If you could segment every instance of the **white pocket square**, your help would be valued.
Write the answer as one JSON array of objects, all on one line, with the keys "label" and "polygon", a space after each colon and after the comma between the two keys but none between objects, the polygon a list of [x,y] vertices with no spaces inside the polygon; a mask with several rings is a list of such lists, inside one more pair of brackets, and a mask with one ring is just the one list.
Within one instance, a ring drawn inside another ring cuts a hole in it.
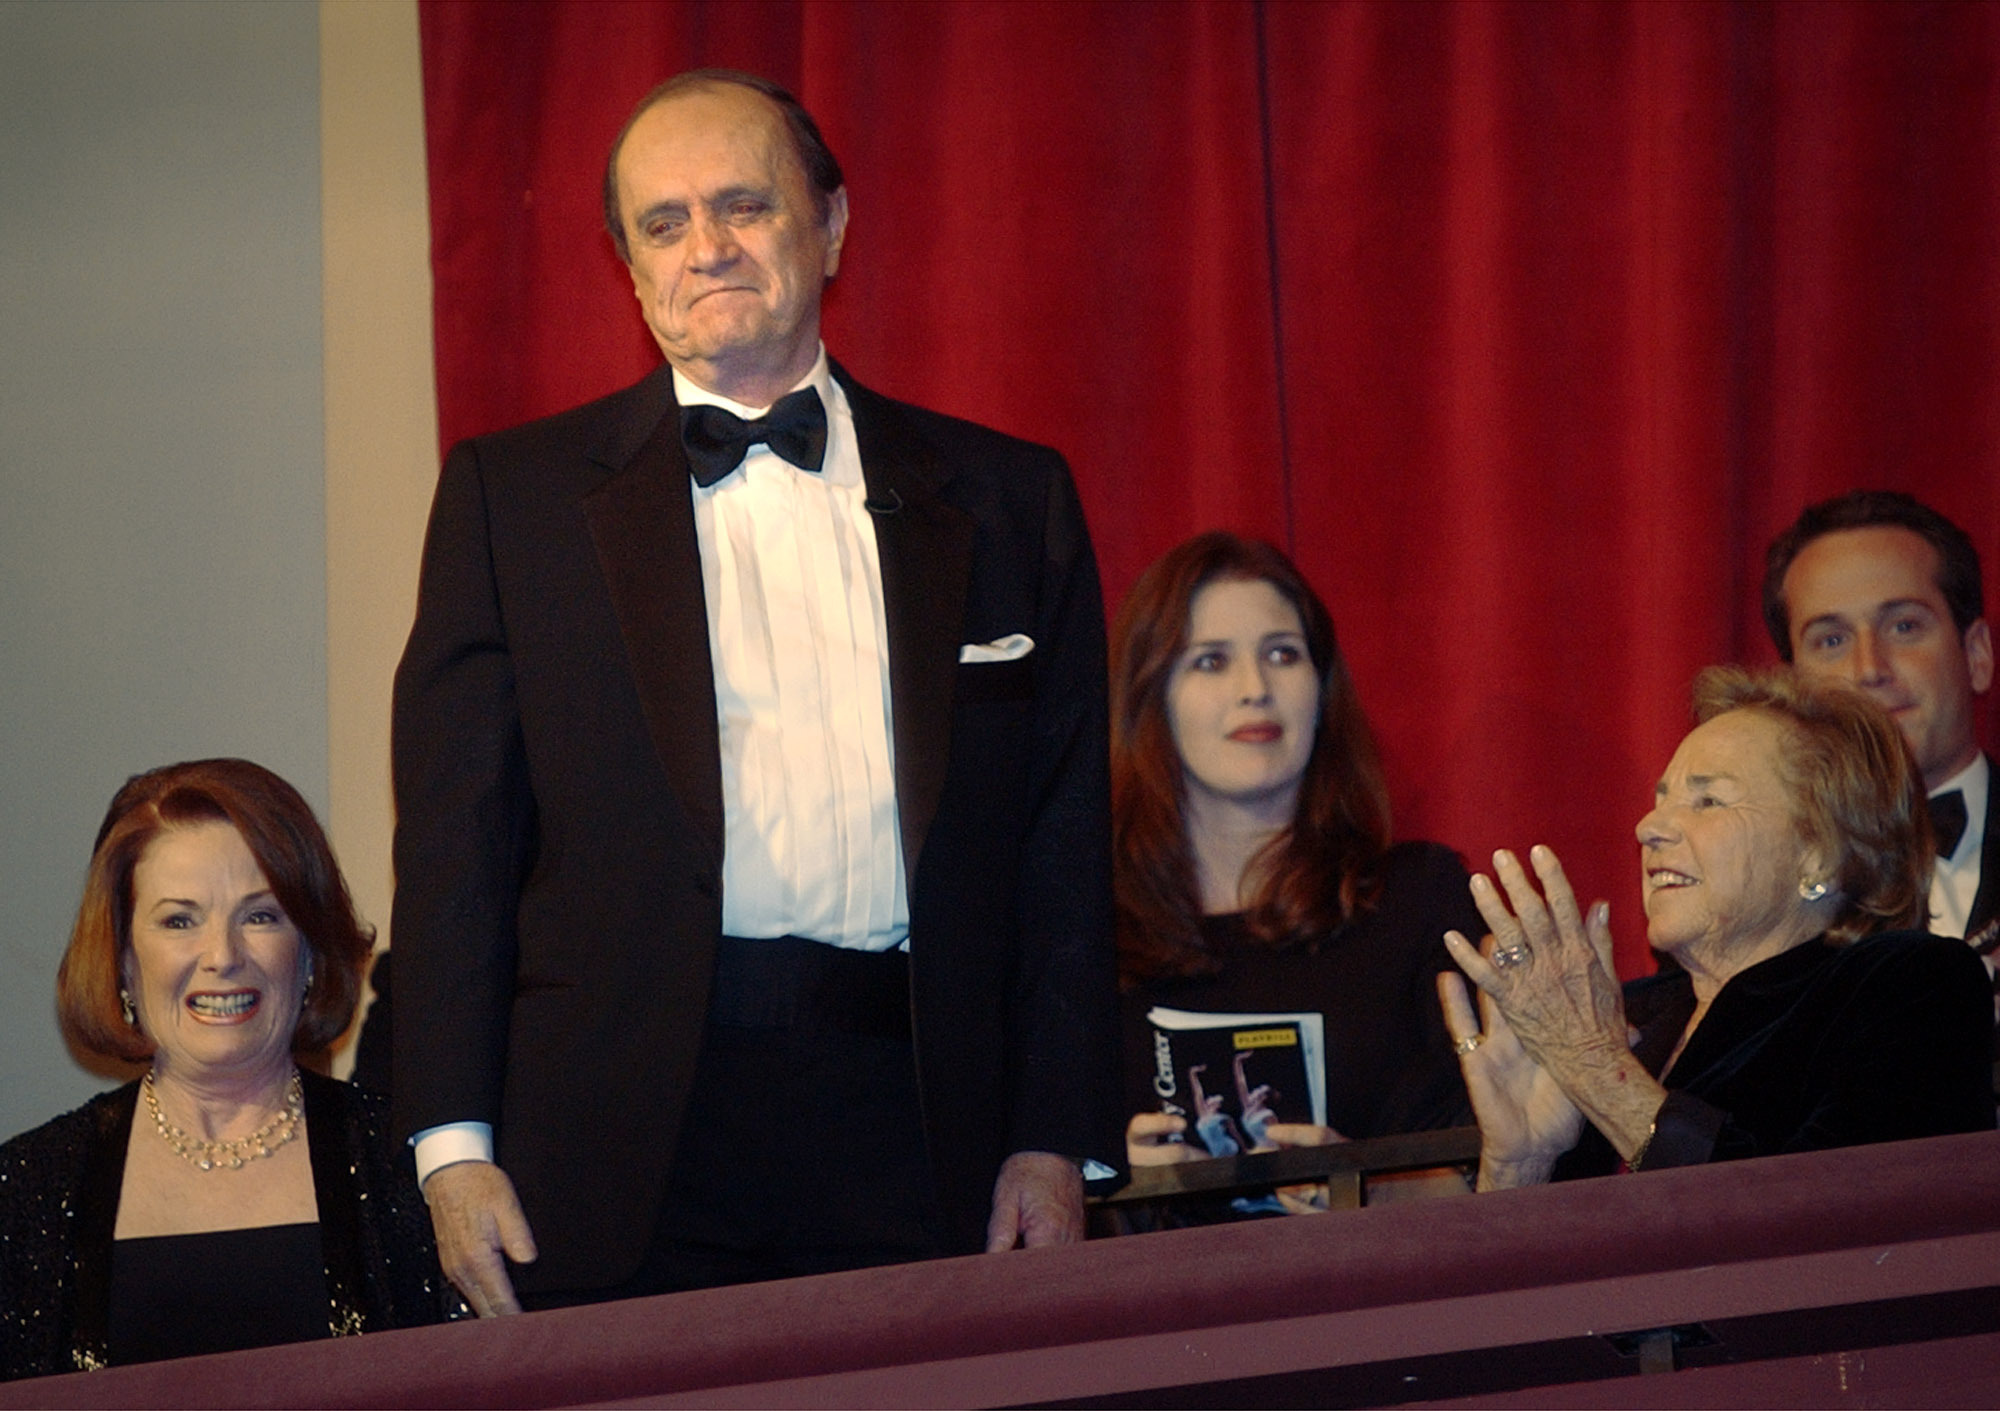
[{"label": "white pocket square", "polygon": [[961,664],[997,663],[1017,660],[1024,657],[1033,650],[1034,641],[1023,633],[1013,633],[989,643],[970,643],[962,646],[959,660]]}]

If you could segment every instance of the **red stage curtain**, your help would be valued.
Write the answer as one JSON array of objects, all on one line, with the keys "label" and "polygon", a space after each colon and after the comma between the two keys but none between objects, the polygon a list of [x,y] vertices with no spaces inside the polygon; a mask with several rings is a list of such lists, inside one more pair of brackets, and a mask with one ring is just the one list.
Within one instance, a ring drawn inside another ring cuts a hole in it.
[{"label": "red stage curtain", "polygon": [[598,222],[604,150],[638,94],[678,69],[711,63],[760,70],[800,92],[847,167],[854,219],[827,320],[828,346],[871,386],[1059,446],[1075,465],[1113,604],[1149,559],[1198,528],[1230,526],[1289,546],[1328,599],[1390,763],[1400,833],[1448,840],[1479,865],[1494,846],[1556,845],[1582,893],[1610,896],[1625,972],[1645,967],[1631,829],[1686,722],[1686,685],[1711,660],[1769,660],[1755,603],[1763,545],[1807,500],[1865,483],[1917,491],[1965,525],[2000,572],[2000,12],[1988,5],[1726,4],[846,2],[487,3],[424,0],[441,429],[446,442],[589,399],[637,378],[657,360]]}]

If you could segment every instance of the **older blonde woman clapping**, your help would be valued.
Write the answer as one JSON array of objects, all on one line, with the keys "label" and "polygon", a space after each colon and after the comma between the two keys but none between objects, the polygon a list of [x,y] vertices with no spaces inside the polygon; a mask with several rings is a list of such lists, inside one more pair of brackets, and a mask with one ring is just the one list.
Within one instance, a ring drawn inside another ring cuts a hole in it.
[{"label": "older blonde woman clapping", "polygon": [[1528,857],[1540,889],[1512,853],[1495,854],[1496,881],[1475,876],[1472,895],[1491,932],[1479,950],[1461,933],[1446,937],[1454,958],[1481,991],[1477,1017],[1460,976],[1440,975],[1439,992],[1482,1132],[1481,1190],[1566,1178],[1991,1128],[1990,993],[1983,967],[1966,947],[1921,932],[1931,853],[1922,787],[1893,721],[1856,691],[1804,683],[1789,673],[1712,668],[1695,683],[1696,728],[1682,741],[1638,830],[1649,941],[1676,964],[1622,988],[1615,982],[1607,905],[1581,913],[1555,854],[1538,846]]}]

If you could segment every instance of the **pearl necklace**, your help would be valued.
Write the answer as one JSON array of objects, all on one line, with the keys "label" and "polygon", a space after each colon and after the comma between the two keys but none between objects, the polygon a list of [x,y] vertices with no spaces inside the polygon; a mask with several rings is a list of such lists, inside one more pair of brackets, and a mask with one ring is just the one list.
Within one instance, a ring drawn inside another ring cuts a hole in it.
[{"label": "pearl necklace", "polygon": [[276,1151],[295,1139],[304,1116],[301,1079],[295,1069],[289,1081],[284,1109],[255,1132],[246,1137],[222,1143],[196,1138],[166,1120],[157,1098],[152,1072],[147,1072],[141,1087],[148,1109],[159,1135],[177,1154],[201,1171],[242,1168],[248,1161],[274,1155]]}]

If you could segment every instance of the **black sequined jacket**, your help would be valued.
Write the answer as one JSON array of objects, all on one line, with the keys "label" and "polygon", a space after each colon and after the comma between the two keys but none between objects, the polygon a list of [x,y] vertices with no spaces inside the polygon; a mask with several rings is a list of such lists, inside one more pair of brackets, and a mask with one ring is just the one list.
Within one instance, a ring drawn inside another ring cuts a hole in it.
[{"label": "black sequined jacket", "polygon": [[[106,1366],[111,1253],[127,1149],[138,1093],[137,1082],[100,1094],[78,1109],[0,1145],[0,1380],[50,1375]],[[327,1290],[330,1336],[440,1322],[450,1291],[439,1272],[430,1224],[407,1152],[390,1148],[388,1100],[306,1071],[302,1083]]]}]

